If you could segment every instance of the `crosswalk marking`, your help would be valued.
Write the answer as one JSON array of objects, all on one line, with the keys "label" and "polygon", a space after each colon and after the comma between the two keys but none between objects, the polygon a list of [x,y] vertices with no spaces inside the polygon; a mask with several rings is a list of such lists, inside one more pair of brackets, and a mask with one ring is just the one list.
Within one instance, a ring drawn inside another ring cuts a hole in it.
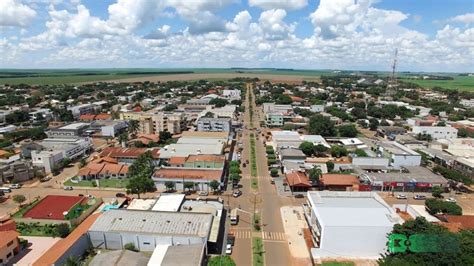
[{"label": "crosswalk marking", "polygon": [[237,239],[248,239],[252,238],[252,232],[250,231],[235,231],[234,234]]},{"label": "crosswalk marking", "polygon": [[278,240],[283,241],[287,239],[287,237],[285,233],[281,232],[263,232],[263,239],[266,240]]},{"label": "crosswalk marking", "polygon": [[[269,176],[259,176],[255,177],[258,178],[260,180],[269,180],[272,178]],[[254,178],[250,175],[244,175],[243,174],[242,179],[251,179]]]}]

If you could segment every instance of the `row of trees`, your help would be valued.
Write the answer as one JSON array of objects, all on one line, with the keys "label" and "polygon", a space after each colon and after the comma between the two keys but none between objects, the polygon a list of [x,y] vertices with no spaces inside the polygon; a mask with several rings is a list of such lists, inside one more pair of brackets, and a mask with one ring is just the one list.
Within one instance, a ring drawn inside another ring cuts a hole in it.
[{"label": "row of trees", "polygon": [[331,121],[329,117],[327,117],[320,115],[315,115],[310,118],[307,129],[310,134],[314,134],[323,136],[327,137],[328,136],[354,137],[356,137],[358,133],[356,127],[352,124],[343,125],[336,127],[335,122]]}]

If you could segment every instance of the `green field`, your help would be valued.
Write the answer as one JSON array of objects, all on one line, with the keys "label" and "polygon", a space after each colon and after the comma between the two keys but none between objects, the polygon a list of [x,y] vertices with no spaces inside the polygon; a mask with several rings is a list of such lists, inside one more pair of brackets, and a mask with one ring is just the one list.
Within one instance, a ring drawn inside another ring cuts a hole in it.
[{"label": "green field", "polygon": [[77,75],[49,76],[47,77],[36,77],[6,78],[0,78],[0,84],[7,84],[12,85],[19,84],[42,85],[53,85],[66,84],[87,82],[96,81],[104,81],[121,79],[133,77],[139,77],[150,76],[148,75],[123,75],[107,74],[105,75],[83,75],[85,76]]},{"label": "green field", "polygon": [[408,82],[417,84],[425,88],[442,87],[442,88],[459,90],[464,91],[474,91],[474,77],[464,76],[455,76],[454,75],[453,80],[426,80],[410,79],[406,79],[402,78],[402,80]]}]

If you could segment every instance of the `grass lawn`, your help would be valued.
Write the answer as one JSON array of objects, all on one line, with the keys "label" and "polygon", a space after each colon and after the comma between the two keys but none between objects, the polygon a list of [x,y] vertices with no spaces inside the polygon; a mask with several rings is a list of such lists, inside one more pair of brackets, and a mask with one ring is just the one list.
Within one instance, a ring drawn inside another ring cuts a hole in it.
[{"label": "grass lawn", "polygon": [[21,208],[20,209],[20,210],[11,216],[14,218],[22,218],[24,214],[40,202],[40,201],[41,200],[37,199],[32,202],[32,203]]},{"label": "grass lawn", "polygon": [[263,241],[261,237],[254,237],[252,240],[253,260],[253,266],[261,266],[265,265],[264,262],[264,258],[263,253],[264,255]]},{"label": "grass lawn", "polygon": [[428,80],[406,79],[402,79],[403,81],[412,83],[417,84],[425,88],[442,87],[442,88],[459,90],[462,91],[474,91],[474,77],[464,76],[455,76],[454,75],[453,80]]},{"label": "grass lawn", "polygon": [[[128,179],[100,179],[99,182],[100,187],[105,188],[126,188],[127,185],[129,181]],[[65,186],[82,187],[97,187],[96,185],[96,181],[94,180],[81,180],[77,183],[70,180],[67,180],[64,184]]]},{"label": "grass lawn", "polygon": [[322,262],[322,266],[351,266],[356,265],[352,262],[348,261],[324,261],[326,262]]},{"label": "grass lawn", "polygon": [[251,187],[255,189],[258,189],[257,170],[256,151],[255,143],[255,139],[253,134],[250,134],[250,163],[252,180],[251,183]]}]

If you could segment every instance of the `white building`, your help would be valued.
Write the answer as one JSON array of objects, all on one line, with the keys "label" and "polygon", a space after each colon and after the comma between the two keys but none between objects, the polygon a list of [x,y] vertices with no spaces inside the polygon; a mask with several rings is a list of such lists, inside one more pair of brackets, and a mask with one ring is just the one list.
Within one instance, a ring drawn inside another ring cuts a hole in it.
[{"label": "white building", "polygon": [[62,151],[31,151],[32,162],[34,166],[41,167],[45,168],[45,173],[49,174],[49,173],[53,172],[54,167],[55,168],[59,168],[61,162],[64,157]]},{"label": "white building", "polygon": [[324,105],[311,105],[310,108],[311,112],[320,113],[320,112],[324,112]]},{"label": "white building", "polygon": [[378,152],[385,155],[391,159],[391,166],[396,169],[400,169],[401,167],[420,166],[421,164],[421,155],[409,148],[397,142],[384,141],[380,143],[377,149]]},{"label": "white building", "polygon": [[474,108],[474,99],[461,99],[460,102],[460,104],[467,108]]},{"label": "white building", "polygon": [[232,101],[233,100],[240,100],[241,98],[241,91],[237,89],[232,90],[226,89],[224,89],[222,94],[223,98],[224,98],[228,99]]},{"label": "white building", "polygon": [[198,119],[197,124],[197,131],[202,131],[221,132],[227,132],[231,131],[231,119],[229,118],[218,118],[202,117]]},{"label": "white building", "polygon": [[446,126],[445,127],[439,126],[413,126],[412,131],[415,134],[426,134],[431,136],[433,140],[442,139],[453,139],[457,138],[458,129],[452,127]]},{"label": "white building", "polygon": [[312,256],[317,259],[342,257],[346,258],[371,259],[379,258],[386,250],[387,234],[391,232],[394,225],[403,221],[394,210],[384,202],[382,198],[375,193],[371,192],[342,192],[324,191],[314,192],[312,191],[307,193],[308,203],[304,206],[305,216],[312,234],[315,245],[311,250]]},{"label": "white building", "polygon": [[78,117],[81,115],[86,114],[91,114],[95,112],[96,110],[100,110],[100,107],[96,105],[87,103],[89,104],[82,104],[68,107],[67,110],[69,110],[72,112],[73,116],[77,118]]}]

